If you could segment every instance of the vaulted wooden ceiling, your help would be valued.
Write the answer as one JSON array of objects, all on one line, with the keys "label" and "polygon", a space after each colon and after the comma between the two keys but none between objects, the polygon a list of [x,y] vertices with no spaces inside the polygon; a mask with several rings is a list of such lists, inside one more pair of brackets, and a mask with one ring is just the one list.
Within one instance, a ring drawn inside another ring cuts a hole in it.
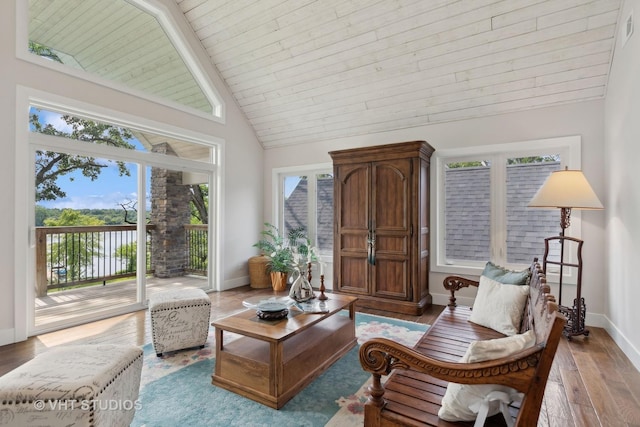
[{"label": "vaulted wooden ceiling", "polygon": [[605,95],[621,0],[222,0],[175,0],[251,123],[264,147],[271,147],[344,137],[560,104],[601,98]]},{"label": "vaulted wooden ceiling", "polygon": [[[200,41],[266,148],[380,132],[604,97],[617,33],[616,24],[622,0],[175,0]],[[30,0],[30,40],[54,49],[64,63],[138,90],[210,113],[212,105],[157,22],[135,5],[144,4],[137,0]]]}]

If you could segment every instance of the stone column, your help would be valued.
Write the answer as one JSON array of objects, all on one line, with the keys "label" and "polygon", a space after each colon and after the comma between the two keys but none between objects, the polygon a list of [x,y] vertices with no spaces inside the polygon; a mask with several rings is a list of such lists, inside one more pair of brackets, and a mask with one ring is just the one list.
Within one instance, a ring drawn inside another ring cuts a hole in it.
[{"label": "stone column", "polygon": [[[151,173],[151,222],[156,227],[152,235],[152,264],[155,270],[155,276],[163,278],[183,276],[185,267],[187,263],[187,243],[184,225],[190,223],[190,192],[188,186],[182,185],[182,172],[153,167]],[[163,154],[176,156],[168,143],[162,143],[153,147],[152,151]]]}]

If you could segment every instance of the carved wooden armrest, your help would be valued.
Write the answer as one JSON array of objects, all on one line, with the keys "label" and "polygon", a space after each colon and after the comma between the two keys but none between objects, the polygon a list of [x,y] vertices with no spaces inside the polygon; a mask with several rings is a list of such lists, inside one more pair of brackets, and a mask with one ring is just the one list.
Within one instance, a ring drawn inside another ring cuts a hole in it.
[{"label": "carved wooden armrest", "polygon": [[443,280],[443,285],[445,289],[450,291],[451,295],[449,299],[448,307],[452,308],[456,306],[455,292],[461,289],[471,286],[479,287],[479,282],[477,281],[458,276],[448,276]]},{"label": "carved wooden armrest", "polygon": [[369,389],[370,395],[369,402],[374,405],[380,407],[384,404],[383,394],[385,390],[380,381],[382,375],[389,375],[393,369],[402,369],[420,372],[445,381],[464,384],[498,384],[508,386],[522,392],[526,392],[536,371],[544,345],[538,345],[521,351],[508,357],[477,363],[460,363],[441,361],[422,354],[399,343],[383,338],[374,338],[365,342],[361,347],[359,352],[360,362],[364,370],[372,373],[373,381]]}]

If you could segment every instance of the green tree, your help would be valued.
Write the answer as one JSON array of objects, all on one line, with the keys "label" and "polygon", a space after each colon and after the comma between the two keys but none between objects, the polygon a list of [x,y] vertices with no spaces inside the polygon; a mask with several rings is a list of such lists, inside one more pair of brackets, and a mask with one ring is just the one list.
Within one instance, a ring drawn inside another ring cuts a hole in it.
[{"label": "green tree", "polygon": [[560,160],[559,155],[548,155],[546,156],[534,156],[528,157],[512,158],[508,159],[508,164],[523,164],[540,163],[555,162]]},{"label": "green tree", "polygon": [[[63,234],[58,241],[51,243],[50,249],[52,265],[56,265],[65,267],[68,280],[73,281],[78,280],[86,276],[86,270],[87,260],[100,255],[102,250],[99,234],[88,233],[84,232],[80,233],[69,232]],[[80,226],[91,226],[104,225],[104,222],[96,218],[90,216],[84,215],[77,211],[70,209],[64,209],[59,218],[47,218],[44,222],[46,226],[53,227]]]},{"label": "green tree", "polygon": [[471,161],[469,162],[461,162],[449,163],[445,166],[450,169],[464,168],[473,167],[480,167],[487,166],[487,163],[483,161]]},{"label": "green tree", "polygon": [[[125,260],[126,262],[126,266],[124,271],[119,271],[118,274],[125,273],[133,273],[137,271],[137,242],[134,241],[117,247],[114,253],[114,256]],[[147,253],[147,265],[149,260],[150,255],[151,254]]]},{"label": "green tree", "polygon": [[35,226],[45,226],[45,220],[49,218],[56,218],[60,216],[62,212],[60,209],[50,209],[36,204],[35,209]]},{"label": "green tree", "polygon": [[190,185],[191,197],[190,209],[191,213],[191,224],[208,224],[208,198],[209,194],[207,185],[199,184],[194,185]]},{"label": "green tree", "polygon": [[[79,170],[82,175],[93,181],[97,179],[102,169],[108,167],[110,163],[116,163],[118,167],[120,176],[130,176],[130,172],[123,161],[98,160],[93,157],[38,150],[36,154],[36,201],[51,200],[65,197],[66,193],[58,186],[58,178]],[[67,115],[60,116],[62,120],[68,125],[70,131],[56,129],[53,125],[41,123],[38,114],[33,113],[30,117],[30,124],[34,132],[71,139],[78,141],[131,149],[136,147],[127,140],[133,139],[133,135],[130,130]],[[68,178],[73,182],[73,177]]]},{"label": "green tree", "polygon": [[29,42],[29,51],[34,54],[52,60],[56,62],[63,63],[59,56],[50,48],[44,45],[30,41]]}]

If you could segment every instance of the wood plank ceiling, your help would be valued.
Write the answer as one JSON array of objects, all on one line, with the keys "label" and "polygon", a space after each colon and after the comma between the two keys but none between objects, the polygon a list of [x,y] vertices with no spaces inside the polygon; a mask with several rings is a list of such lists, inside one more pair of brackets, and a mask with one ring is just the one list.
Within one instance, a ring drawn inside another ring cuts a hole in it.
[{"label": "wood plank ceiling", "polygon": [[266,148],[405,128],[604,97],[616,33],[616,26],[621,0],[214,0],[175,0],[179,6]]}]

